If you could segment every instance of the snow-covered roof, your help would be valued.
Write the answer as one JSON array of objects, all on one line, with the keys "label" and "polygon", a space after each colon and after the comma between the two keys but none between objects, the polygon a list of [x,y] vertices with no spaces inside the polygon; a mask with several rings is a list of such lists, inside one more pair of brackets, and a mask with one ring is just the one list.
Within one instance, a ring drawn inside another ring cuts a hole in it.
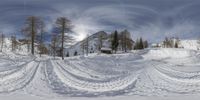
[{"label": "snow-covered roof", "polygon": [[154,47],[155,46],[161,46],[161,44],[159,43],[154,43],[150,45]]},{"label": "snow-covered roof", "polygon": [[113,49],[109,48],[103,47],[100,49],[103,51],[111,51]]}]

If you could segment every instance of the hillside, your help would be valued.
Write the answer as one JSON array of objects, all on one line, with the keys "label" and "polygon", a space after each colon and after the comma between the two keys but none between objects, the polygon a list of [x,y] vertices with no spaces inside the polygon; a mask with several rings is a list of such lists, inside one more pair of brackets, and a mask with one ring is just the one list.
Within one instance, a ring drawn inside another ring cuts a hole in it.
[{"label": "hillside", "polygon": [[[106,32],[102,31],[101,31],[99,32],[98,32],[88,37],[88,44],[89,46],[88,45],[89,51],[87,52],[92,53],[96,53],[100,50],[97,49],[99,49],[98,45],[99,47],[99,38],[101,34],[104,38],[107,38],[103,40],[103,46],[109,47],[107,46],[109,46],[109,42],[107,42],[108,34]],[[74,56],[74,53],[77,52],[77,55],[83,55],[83,53],[86,53],[86,48],[83,52],[83,45],[86,45],[86,41],[87,39],[85,39],[81,41],[76,43],[77,44],[75,44],[71,46],[66,48],[65,51],[65,55],[66,55],[68,51],[69,55],[70,56]]]},{"label": "hillside", "polygon": [[[13,52],[12,49],[12,42],[11,38],[5,38],[3,43],[2,52],[7,54],[10,53],[10,54],[13,53],[25,55],[30,54],[31,50],[29,52],[28,49],[28,45],[23,42],[21,42],[18,40],[16,40],[16,48]],[[38,48],[37,50],[37,45],[35,49],[36,54],[37,53],[39,53]],[[2,44],[0,41],[0,47],[1,49]],[[35,43],[36,46],[37,44]]]},{"label": "hillside", "polygon": [[[88,53],[98,53],[102,50],[106,50],[111,52],[111,48],[113,35],[115,33],[112,33],[110,34],[103,31],[96,32],[98,33],[93,34],[87,38],[69,47],[66,47],[65,50],[65,56],[67,55],[71,56],[80,55],[86,54],[87,50],[87,45],[88,47]],[[127,30],[123,30],[125,31],[117,32],[118,47],[117,48],[118,52],[125,52],[133,50],[135,45],[135,41],[131,38],[130,32],[127,31]]]}]

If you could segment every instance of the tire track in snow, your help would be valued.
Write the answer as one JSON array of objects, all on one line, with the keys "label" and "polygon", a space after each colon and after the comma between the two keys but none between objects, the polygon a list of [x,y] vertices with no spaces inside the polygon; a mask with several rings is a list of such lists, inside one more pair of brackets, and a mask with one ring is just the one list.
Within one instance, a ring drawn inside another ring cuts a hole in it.
[{"label": "tire track in snow", "polygon": [[[170,67],[165,65],[166,66],[161,67],[157,66],[153,67],[156,69],[157,73],[158,73],[163,76],[167,78],[168,79],[175,81],[183,82],[187,83],[191,83],[195,84],[196,83],[200,83],[200,72],[183,72],[171,69]],[[169,65],[172,66],[174,65]],[[166,68],[167,67],[169,68]]]},{"label": "tire track in snow", "polygon": [[[55,61],[55,63],[59,66],[65,71],[71,75],[80,79],[84,79],[88,81],[104,82],[107,81],[113,80],[120,77],[121,76],[123,75],[117,75],[119,76],[113,75],[106,75],[99,73],[95,71],[95,72],[91,70],[88,68],[86,68],[82,69],[81,66],[75,67],[78,65],[73,65],[72,69],[71,66],[72,65],[65,65],[63,62],[59,61],[60,62]],[[83,71],[84,70],[86,71]]]},{"label": "tire track in snow", "polygon": [[0,78],[2,78],[9,75],[14,73],[20,70],[25,67],[26,67],[27,64],[31,63],[34,59],[33,60],[23,63],[25,64],[17,65],[12,65],[17,67],[14,68],[9,70],[4,71],[0,71]]},{"label": "tire track in snow", "polygon": [[1,77],[0,84],[0,93],[10,92],[15,91],[19,89],[22,89],[23,88],[30,83],[35,75],[38,68],[38,64],[39,65],[37,62],[33,61],[32,61],[28,63],[23,67],[19,70],[11,74],[4,76],[6,77]]},{"label": "tire track in snow", "polygon": [[[45,75],[46,71],[45,73],[46,69],[46,62],[47,64],[46,60],[42,61],[39,61],[38,67],[33,78],[31,79],[30,83],[26,85],[26,88],[24,88],[25,91],[30,94],[37,96],[49,97],[53,97],[53,95],[51,94],[53,94],[52,90],[48,87],[48,83],[47,79]],[[49,95],[50,94],[52,95]]]},{"label": "tire track in snow", "polygon": [[54,71],[60,80],[65,84],[69,86],[77,89],[80,90],[95,92],[100,92],[113,91],[122,90],[134,83],[136,81],[139,74],[135,74],[127,75],[126,77],[122,77],[116,80],[108,82],[104,82],[100,83],[102,82],[96,83],[98,82],[92,82],[81,80],[78,79],[74,77],[62,69],[61,66],[57,65],[55,62],[51,61],[52,65],[53,67],[54,65]]},{"label": "tire track in snow", "polygon": [[[200,84],[199,79],[188,78],[192,76],[186,76],[189,75],[195,75],[192,73],[187,73],[174,70],[167,68],[170,66],[166,66],[169,64],[153,64],[152,67],[148,67],[147,71],[148,75],[147,74],[148,78],[152,81],[151,83],[153,84],[145,84],[144,87],[148,87],[152,86],[151,90],[154,92],[153,94],[164,95],[166,95],[170,93],[178,93],[176,94],[183,93],[187,93],[200,92]],[[181,78],[177,77],[171,74],[175,74],[176,75],[178,72],[178,75],[183,75],[183,77]],[[140,91],[144,91],[141,93],[145,93],[144,90],[148,90],[144,88]],[[151,96],[152,94],[153,93],[151,93],[149,92]],[[149,95],[148,92],[147,94]],[[139,82],[138,84],[140,84]],[[144,78],[143,79],[144,81]]]}]

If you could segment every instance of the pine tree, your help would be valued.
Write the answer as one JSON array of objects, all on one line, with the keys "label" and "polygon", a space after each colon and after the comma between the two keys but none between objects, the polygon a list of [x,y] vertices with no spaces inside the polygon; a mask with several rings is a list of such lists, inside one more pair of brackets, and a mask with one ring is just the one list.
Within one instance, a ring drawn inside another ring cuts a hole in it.
[{"label": "pine tree", "polygon": [[178,42],[176,40],[175,44],[175,48],[178,48]]},{"label": "pine tree", "polygon": [[144,48],[143,41],[142,37],[141,36],[139,43],[139,49],[143,49]]},{"label": "pine tree", "polygon": [[74,54],[74,56],[77,56],[77,51],[75,51]]},{"label": "pine tree", "polygon": [[139,49],[143,49],[148,47],[148,42],[147,41],[143,41],[142,37],[138,39],[137,39],[135,43],[134,49],[136,50]]},{"label": "pine tree", "polygon": [[139,40],[137,39],[135,43],[134,49],[136,50],[139,49]]},{"label": "pine tree", "polygon": [[118,40],[118,33],[119,32],[115,31],[113,36],[112,43],[112,50],[116,51],[115,52],[116,54],[118,47],[119,43]]}]

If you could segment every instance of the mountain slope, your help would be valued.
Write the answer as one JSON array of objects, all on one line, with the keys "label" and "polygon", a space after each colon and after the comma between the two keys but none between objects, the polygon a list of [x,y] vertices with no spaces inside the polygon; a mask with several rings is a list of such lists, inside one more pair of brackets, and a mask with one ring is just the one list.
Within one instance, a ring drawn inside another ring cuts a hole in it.
[{"label": "mountain slope", "polygon": [[[98,32],[88,37],[88,50],[89,48],[88,52],[91,53],[98,52],[99,46],[99,38],[101,34],[104,38],[108,38],[108,34],[106,32],[102,31],[101,31],[99,32]],[[84,46],[82,45],[86,45],[86,43],[87,39],[85,39],[65,49],[65,54],[66,56],[68,52],[69,54],[69,56],[74,56],[75,52],[77,52],[77,55],[83,55],[83,53],[86,53],[86,47],[84,51],[83,52],[83,48]],[[103,41],[105,46],[109,45],[107,44],[109,43],[104,43],[107,42],[107,39],[104,39]]]},{"label": "mountain slope", "polygon": [[[10,54],[15,53],[19,54],[26,55],[31,53],[31,50],[29,52],[28,49],[29,48],[32,49],[30,48],[32,47],[28,47],[28,45],[23,42],[21,42],[18,40],[16,40],[16,47],[14,51],[12,51],[12,42],[11,38],[4,38],[3,44],[2,51],[7,54],[10,53]],[[38,53],[39,53],[36,42],[35,44],[35,52]],[[2,44],[0,41],[0,49],[2,45]]]}]

